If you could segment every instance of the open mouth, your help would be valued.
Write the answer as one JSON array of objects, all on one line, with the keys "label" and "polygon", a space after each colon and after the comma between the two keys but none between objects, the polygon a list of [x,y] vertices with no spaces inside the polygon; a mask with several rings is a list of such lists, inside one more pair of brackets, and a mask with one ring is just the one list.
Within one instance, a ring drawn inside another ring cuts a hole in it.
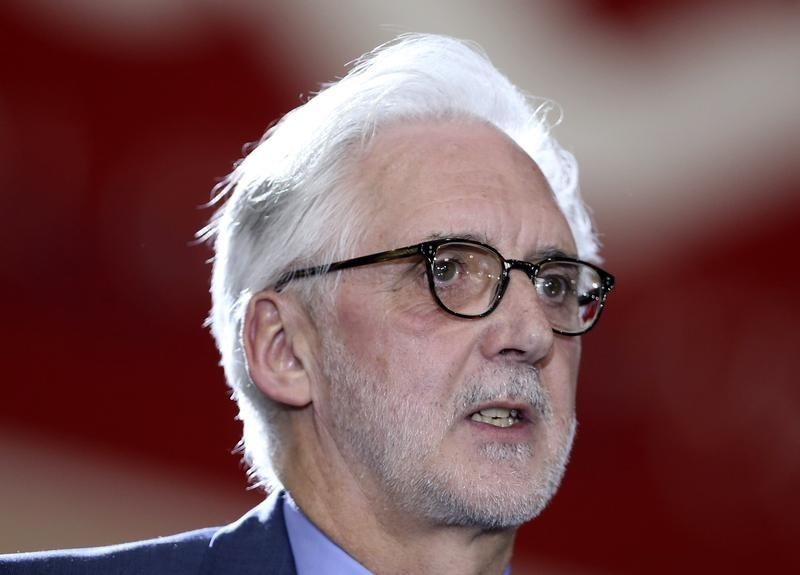
[{"label": "open mouth", "polygon": [[480,410],[472,414],[469,418],[473,421],[484,423],[494,426],[504,428],[510,427],[523,420],[521,412],[516,409],[498,408],[488,408]]}]

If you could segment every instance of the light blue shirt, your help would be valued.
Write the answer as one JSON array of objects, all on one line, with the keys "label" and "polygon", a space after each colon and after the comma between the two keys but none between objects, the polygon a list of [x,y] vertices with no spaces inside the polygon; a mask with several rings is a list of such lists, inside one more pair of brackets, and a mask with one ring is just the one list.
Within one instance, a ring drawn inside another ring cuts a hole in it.
[{"label": "light blue shirt", "polygon": [[[289,540],[296,566],[297,575],[318,575],[323,573],[327,575],[372,575],[370,571],[334,543],[311,522],[299,509],[288,493],[283,502],[284,517]],[[511,575],[510,566],[507,566],[502,575]]]},{"label": "light blue shirt", "polygon": [[297,575],[371,575],[371,572],[364,567],[342,549],[334,543],[307,518],[302,513],[288,494],[283,501],[284,517],[289,540],[295,562]]}]

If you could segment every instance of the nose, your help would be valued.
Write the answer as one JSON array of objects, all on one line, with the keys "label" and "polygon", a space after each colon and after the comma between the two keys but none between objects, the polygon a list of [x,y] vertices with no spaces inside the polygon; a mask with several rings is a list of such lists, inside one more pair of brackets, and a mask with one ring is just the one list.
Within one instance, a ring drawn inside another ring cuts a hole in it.
[{"label": "nose", "polygon": [[507,287],[502,299],[495,310],[485,318],[486,328],[481,345],[481,350],[485,357],[494,361],[513,361],[537,365],[551,353],[555,340],[555,336],[551,325],[539,303],[536,288],[525,270],[511,270]]}]

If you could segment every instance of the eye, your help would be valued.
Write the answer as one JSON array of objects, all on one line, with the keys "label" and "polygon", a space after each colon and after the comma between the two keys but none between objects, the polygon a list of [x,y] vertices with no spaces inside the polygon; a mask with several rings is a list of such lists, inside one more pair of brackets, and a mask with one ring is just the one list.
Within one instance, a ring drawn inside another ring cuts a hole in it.
[{"label": "eye", "polygon": [[434,281],[439,285],[450,283],[461,275],[461,264],[455,260],[451,259],[435,260],[433,267],[433,273]]},{"label": "eye", "polygon": [[539,294],[548,302],[558,304],[562,303],[571,291],[571,280],[565,276],[553,274],[537,278],[536,286]]}]

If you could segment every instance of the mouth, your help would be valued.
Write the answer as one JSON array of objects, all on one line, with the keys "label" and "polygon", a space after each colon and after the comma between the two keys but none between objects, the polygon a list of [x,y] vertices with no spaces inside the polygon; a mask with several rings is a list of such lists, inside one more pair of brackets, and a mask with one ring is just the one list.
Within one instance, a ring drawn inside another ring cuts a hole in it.
[{"label": "mouth", "polygon": [[473,421],[501,428],[508,428],[526,421],[526,418],[523,410],[515,407],[502,407],[492,406],[483,408],[471,414],[468,418]]}]

